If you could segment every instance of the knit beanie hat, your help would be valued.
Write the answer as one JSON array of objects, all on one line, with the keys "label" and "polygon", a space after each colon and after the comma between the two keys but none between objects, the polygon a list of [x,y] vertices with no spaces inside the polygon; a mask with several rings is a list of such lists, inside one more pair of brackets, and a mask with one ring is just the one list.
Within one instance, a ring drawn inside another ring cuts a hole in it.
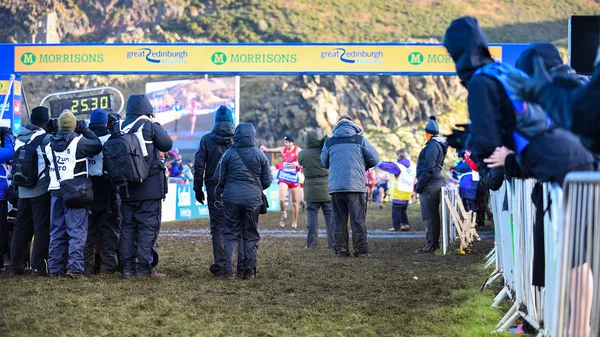
[{"label": "knit beanie hat", "polygon": [[435,116],[430,116],[425,128],[425,132],[434,135],[438,135],[439,133],[439,126]]},{"label": "knit beanie hat", "polygon": [[47,125],[49,120],[49,112],[48,108],[42,106],[38,106],[33,109],[31,113],[30,119],[31,123],[32,124],[36,126],[42,127]]},{"label": "knit beanie hat", "polygon": [[71,111],[70,110],[66,110],[61,113],[61,114],[58,119],[58,126],[59,130],[72,131],[74,131],[76,127],[76,121],[75,117]]},{"label": "knit beanie hat", "polygon": [[93,124],[100,124],[104,125],[108,124],[108,115],[106,111],[102,109],[96,109],[91,112],[90,117],[90,123]]}]

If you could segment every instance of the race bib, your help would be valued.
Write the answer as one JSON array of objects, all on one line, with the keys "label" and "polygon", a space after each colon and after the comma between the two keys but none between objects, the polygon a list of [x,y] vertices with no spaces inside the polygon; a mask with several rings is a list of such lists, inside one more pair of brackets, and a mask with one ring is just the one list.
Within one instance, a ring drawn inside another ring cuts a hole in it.
[{"label": "race bib", "polygon": [[295,172],[297,171],[295,166],[291,163],[285,162],[283,164],[283,171],[290,172],[296,173]]},{"label": "race bib", "polygon": [[295,171],[293,172],[294,173],[285,171],[285,164],[284,166],[284,170],[280,170],[278,173],[277,178],[280,181],[289,183],[294,184],[299,184],[299,178]]}]

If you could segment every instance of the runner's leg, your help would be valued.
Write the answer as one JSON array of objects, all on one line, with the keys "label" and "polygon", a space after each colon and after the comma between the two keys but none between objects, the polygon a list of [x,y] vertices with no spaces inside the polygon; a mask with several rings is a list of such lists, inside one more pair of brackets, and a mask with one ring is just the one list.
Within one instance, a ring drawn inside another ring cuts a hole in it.
[{"label": "runner's leg", "polygon": [[293,220],[292,227],[293,229],[297,228],[297,224],[299,209],[299,201],[298,203],[299,195],[299,187],[294,188],[290,189],[291,193],[291,197],[293,210]]}]

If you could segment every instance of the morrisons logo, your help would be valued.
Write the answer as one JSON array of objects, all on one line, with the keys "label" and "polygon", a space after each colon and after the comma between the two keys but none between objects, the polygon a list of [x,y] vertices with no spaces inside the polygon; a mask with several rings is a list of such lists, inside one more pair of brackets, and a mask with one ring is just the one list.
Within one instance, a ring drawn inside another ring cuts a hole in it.
[{"label": "morrisons logo", "polygon": [[227,62],[227,57],[225,53],[219,52],[215,52],[211,57],[211,61],[216,65],[221,65]]},{"label": "morrisons logo", "polygon": [[430,64],[452,64],[453,60],[449,54],[428,54],[426,59],[423,54],[419,52],[413,52],[408,55],[408,62],[412,65],[416,66],[421,64],[425,62],[425,63]]},{"label": "morrisons logo", "polygon": [[424,60],[424,56],[420,53],[418,52],[414,52],[408,55],[408,62],[413,65],[420,65]]},{"label": "morrisons logo", "polygon": [[31,65],[35,63],[36,61],[36,57],[33,53],[29,52],[25,52],[21,57],[21,62],[25,65]]}]

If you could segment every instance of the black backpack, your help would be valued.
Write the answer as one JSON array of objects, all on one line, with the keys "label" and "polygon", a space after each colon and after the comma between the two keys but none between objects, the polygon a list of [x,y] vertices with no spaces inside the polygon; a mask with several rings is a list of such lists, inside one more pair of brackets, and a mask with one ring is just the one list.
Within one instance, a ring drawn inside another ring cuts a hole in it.
[{"label": "black backpack", "polygon": [[145,143],[141,143],[135,133],[141,132],[142,126],[150,120],[142,119],[137,121],[127,133],[121,131],[113,133],[103,146],[104,166],[109,179],[115,187],[125,186],[127,195],[129,196],[127,188],[129,184],[139,184],[146,180],[149,174],[150,162],[145,158],[142,146],[145,147]]},{"label": "black backpack", "polygon": [[15,150],[12,160],[12,171],[11,171],[13,183],[15,186],[26,187],[32,187],[36,185],[43,172],[38,172],[38,156],[37,149],[41,144],[47,134],[39,134],[33,141],[31,140],[24,145]]}]

